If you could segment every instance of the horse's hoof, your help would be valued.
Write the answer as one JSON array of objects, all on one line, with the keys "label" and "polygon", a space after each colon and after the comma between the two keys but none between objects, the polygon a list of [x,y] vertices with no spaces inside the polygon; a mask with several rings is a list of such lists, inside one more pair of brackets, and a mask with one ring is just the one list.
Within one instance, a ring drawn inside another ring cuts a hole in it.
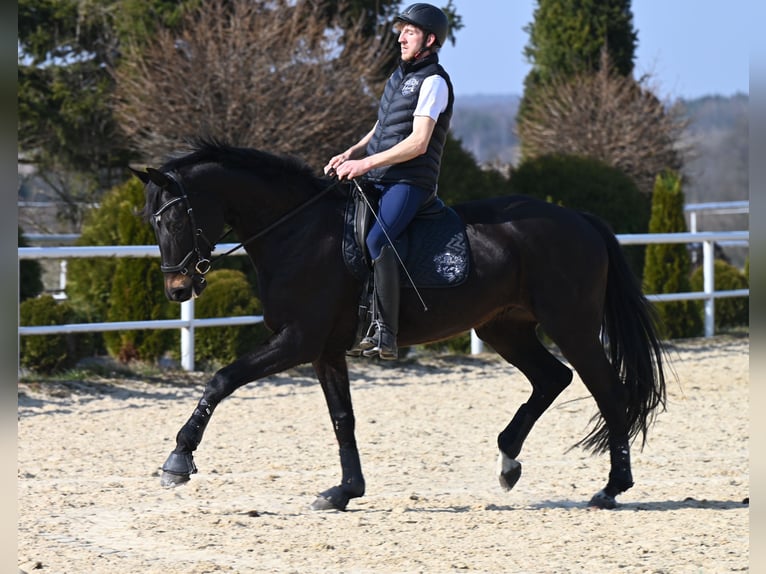
[{"label": "horse's hoof", "polygon": [[319,494],[310,507],[313,510],[332,510],[345,511],[350,498],[339,486],[335,486]]},{"label": "horse's hoof", "polygon": [[613,509],[617,507],[617,502],[614,496],[612,496],[602,489],[592,497],[589,503],[589,507],[593,507],[603,509]]},{"label": "horse's hoof", "polygon": [[498,461],[498,476],[501,487],[506,491],[510,491],[518,481],[521,476],[522,466],[520,462],[507,456],[506,454],[501,452]]},{"label": "horse's hoof", "polygon": [[191,453],[178,453],[172,452],[162,467],[163,473],[161,477],[161,485],[164,487],[172,487],[186,483],[190,480],[190,475],[197,472],[197,468],[195,464]]},{"label": "horse's hoof", "polygon": [[167,472],[163,472],[161,476],[161,486],[166,488],[170,488],[182,485],[190,480],[190,475],[187,474],[181,475]]}]

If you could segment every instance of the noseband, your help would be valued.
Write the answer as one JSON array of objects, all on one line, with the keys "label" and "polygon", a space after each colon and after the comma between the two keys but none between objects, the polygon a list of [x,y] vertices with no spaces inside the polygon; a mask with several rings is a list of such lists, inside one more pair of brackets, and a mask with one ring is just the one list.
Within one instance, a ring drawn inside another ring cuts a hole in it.
[{"label": "noseband", "polygon": [[194,274],[199,275],[204,282],[204,276],[211,270],[211,261],[202,255],[199,239],[205,240],[211,254],[214,246],[205,236],[201,228],[197,227],[193,209],[182,183],[171,171],[164,174],[175,183],[181,195],[177,196],[163,204],[153,215],[155,222],[159,224],[160,216],[164,212],[177,203],[181,202],[185,204],[187,214],[191,227],[192,233],[193,247],[180,263],[173,265],[168,265],[161,260],[160,268],[163,273],[179,273],[183,275],[189,275],[189,263],[196,254],[196,262],[194,268]]}]

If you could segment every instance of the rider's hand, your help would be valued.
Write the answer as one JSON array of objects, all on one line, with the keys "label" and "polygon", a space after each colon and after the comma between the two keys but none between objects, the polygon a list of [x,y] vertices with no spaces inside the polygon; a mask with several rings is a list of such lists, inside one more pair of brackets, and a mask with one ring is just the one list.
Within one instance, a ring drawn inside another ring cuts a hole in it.
[{"label": "rider's hand", "polygon": [[348,160],[339,165],[335,170],[336,175],[340,180],[347,179],[353,179],[362,176],[370,170],[364,158],[360,160]]},{"label": "rider's hand", "polygon": [[332,157],[328,163],[324,168],[324,173],[327,175],[334,175],[340,165],[347,161],[350,157],[350,153],[347,151],[333,157]]}]

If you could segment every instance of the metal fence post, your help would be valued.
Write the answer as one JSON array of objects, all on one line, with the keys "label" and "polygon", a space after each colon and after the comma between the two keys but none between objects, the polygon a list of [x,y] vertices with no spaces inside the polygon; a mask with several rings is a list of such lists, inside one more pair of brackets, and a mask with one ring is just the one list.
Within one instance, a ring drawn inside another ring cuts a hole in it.
[{"label": "metal fence post", "polygon": [[484,352],[484,344],[482,340],[477,336],[476,332],[472,328],[471,332],[471,354],[474,355],[480,354]]},{"label": "metal fence post", "polygon": [[193,372],[195,364],[194,333],[194,297],[190,299],[181,303],[181,320],[186,322],[185,326],[181,328],[181,365],[184,370]]},{"label": "metal fence post", "polygon": [[715,303],[714,292],[714,241],[703,241],[703,290],[706,295],[704,309],[705,321],[705,337],[711,337],[714,335],[715,325],[715,311],[714,307]]}]

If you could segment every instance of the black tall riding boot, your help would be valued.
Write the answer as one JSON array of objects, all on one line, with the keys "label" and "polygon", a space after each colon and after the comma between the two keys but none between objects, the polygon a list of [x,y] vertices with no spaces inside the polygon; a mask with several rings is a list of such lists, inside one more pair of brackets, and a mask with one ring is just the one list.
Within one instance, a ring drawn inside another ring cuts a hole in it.
[{"label": "black tall riding boot", "polygon": [[393,248],[389,245],[382,247],[379,257],[373,262],[374,284],[374,314],[373,325],[365,338],[359,346],[363,349],[363,355],[367,357],[380,356],[381,359],[392,360],[398,358],[397,339],[399,320],[400,291],[398,262]]}]

